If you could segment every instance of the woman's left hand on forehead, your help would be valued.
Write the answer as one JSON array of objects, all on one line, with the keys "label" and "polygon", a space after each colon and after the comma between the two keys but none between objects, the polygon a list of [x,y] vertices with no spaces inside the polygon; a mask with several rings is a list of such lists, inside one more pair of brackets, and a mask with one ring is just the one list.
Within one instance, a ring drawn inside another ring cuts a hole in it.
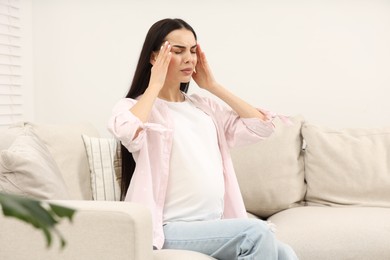
[{"label": "woman's left hand on forehead", "polygon": [[203,88],[204,89],[209,89],[216,85],[216,82],[212,73],[205,54],[201,48],[199,44],[197,44],[196,52],[197,56],[197,64],[195,68],[195,70],[192,77],[199,87]]}]

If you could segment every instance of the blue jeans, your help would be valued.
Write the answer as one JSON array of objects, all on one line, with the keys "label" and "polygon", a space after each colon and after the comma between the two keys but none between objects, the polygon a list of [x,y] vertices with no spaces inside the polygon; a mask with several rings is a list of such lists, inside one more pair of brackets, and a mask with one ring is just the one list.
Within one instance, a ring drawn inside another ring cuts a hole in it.
[{"label": "blue jeans", "polygon": [[298,259],[294,251],[287,245],[277,241],[273,233],[266,222],[256,219],[226,219],[222,220],[205,221],[189,222],[174,222],[164,225],[165,242],[163,246],[164,249],[179,249],[196,251],[213,257],[220,260],[273,260]]}]

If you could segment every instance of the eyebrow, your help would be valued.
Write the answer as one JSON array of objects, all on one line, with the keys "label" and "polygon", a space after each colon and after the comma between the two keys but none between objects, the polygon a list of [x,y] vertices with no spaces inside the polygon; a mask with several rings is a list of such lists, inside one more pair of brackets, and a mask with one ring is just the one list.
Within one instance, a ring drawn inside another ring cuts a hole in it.
[{"label": "eyebrow", "polygon": [[[182,49],[186,49],[186,47],[181,45],[172,45],[172,47],[176,47]],[[190,47],[190,49],[196,48],[197,46],[198,45],[193,45],[195,46]]]}]

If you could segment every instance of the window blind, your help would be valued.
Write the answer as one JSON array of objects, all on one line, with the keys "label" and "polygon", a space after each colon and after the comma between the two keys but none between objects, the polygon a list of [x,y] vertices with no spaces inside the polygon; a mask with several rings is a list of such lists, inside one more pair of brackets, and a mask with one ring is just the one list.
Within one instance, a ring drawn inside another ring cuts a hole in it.
[{"label": "window blind", "polygon": [[4,128],[14,123],[23,119],[23,106],[21,76],[21,44],[20,11],[20,4],[19,0],[0,0],[0,128]]}]

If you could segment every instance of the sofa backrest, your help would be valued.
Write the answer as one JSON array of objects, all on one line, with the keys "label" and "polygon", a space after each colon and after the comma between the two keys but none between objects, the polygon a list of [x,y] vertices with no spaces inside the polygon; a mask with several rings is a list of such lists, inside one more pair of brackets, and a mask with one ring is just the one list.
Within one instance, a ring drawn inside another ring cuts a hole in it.
[{"label": "sofa backrest", "polygon": [[82,134],[98,137],[99,135],[95,127],[88,123],[53,125],[55,124],[40,124],[24,122],[17,124],[2,132],[0,138],[0,151],[8,148],[12,144],[14,139],[28,127],[31,129],[46,146],[59,168],[69,192],[70,198],[75,199],[89,200],[92,199],[91,184],[90,174],[87,156],[82,138]]},{"label": "sofa backrest", "polygon": [[302,128],[302,134],[306,144],[304,155],[305,161],[305,176],[307,183],[307,191],[306,200],[308,205],[343,206],[355,205],[364,206],[369,206],[390,207],[390,128],[365,128],[333,129],[305,123]]},{"label": "sofa backrest", "polygon": [[301,116],[290,117],[293,125],[286,125],[277,118],[273,121],[276,127],[274,133],[268,138],[252,145],[232,149],[231,153],[234,166],[247,211],[259,217],[266,218],[282,210],[301,205],[306,191],[306,185],[304,179],[304,165],[302,153],[302,145],[301,128],[304,118]]}]

